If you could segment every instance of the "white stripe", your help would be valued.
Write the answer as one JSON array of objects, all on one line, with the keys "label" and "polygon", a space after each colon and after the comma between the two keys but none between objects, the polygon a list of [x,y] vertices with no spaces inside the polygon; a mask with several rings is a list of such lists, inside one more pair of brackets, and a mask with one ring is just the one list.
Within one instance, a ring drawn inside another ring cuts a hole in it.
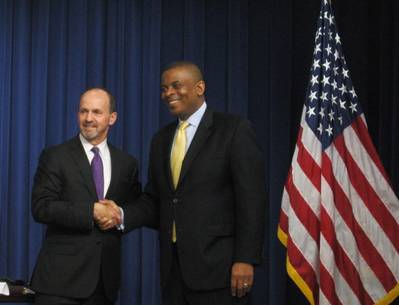
[{"label": "white stripe", "polygon": [[284,187],[283,191],[282,202],[281,210],[287,215],[289,214],[290,206],[289,196],[287,191],[285,187]]},{"label": "white stripe", "polygon": [[317,137],[315,135],[312,129],[308,126],[306,122],[305,121],[305,125],[303,127],[301,141],[306,150],[318,166],[321,167],[321,159],[322,147],[321,143]]},{"label": "white stripe", "polygon": [[317,218],[319,218],[320,212],[320,194],[316,187],[312,183],[303,171],[297,160],[298,150],[298,146],[294,153],[294,157],[292,161],[292,177],[293,183],[300,194],[306,202]]},{"label": "white stripe", "polygon": [[322,290],[319,290],[319,305],[331,305],[331,304],[324,294]]},{"label": "white stripe", "polygon": [[386,294],[386,291],[376,276],[367,263],[360,254],[355,237],[352,231],[346,224],[344,220],[341,216],[334,203],[334,196],[328,182],[322,177],[322,205],[326,211],[334,225],[334,228],[337,240],[339,244],[343,249],[357,271],[364,288],[374,301],[381,298],[381,296]]},{"label": "white stripe", "polygon": [[356,164],[361,170],[372,187],[378,196],[393,216],[398,224],[399,220],[399,201],[388,182],[386,180],[370,156],[355,132],[351,126],[344,130],[343,134],[346,147],[352,156]]},{"label": "white stripe", "polygon": [[334,254],[326,241],[322,235],[320,241],[320,260],[322,264],[328,272],[331,277],[333,278],[335,286],[335,291],[337,296],[340,300],[342,304],[347,305],[345,304],[356,305],[361,305],[358,298],[353,292],[351,288],[341,274],[339,270],[335,265]]},{"label": "white stripe", "polygon": [[325,151],[331,161],[334,175],[338,183],[351,204],[353,215],[359,225],[368,237],[373,245],[380,254],[382,258],[393,273],[397,280],[399,277],[399,256],[389,239],[376,221],[374,217],[367,208],[355,189],[350,182],[346,166],[334,145],[330,145]]},{"label": "white stripe", "polygon": [[297,217],[297,216],[292,208],[288,214],[289,228],[289,234],[294,244],[298,248],[302,255],[312,268],[318,276],[319,271],[318,264],[318,254],[319,250],[316,242],[308,232],[306,228]]}]

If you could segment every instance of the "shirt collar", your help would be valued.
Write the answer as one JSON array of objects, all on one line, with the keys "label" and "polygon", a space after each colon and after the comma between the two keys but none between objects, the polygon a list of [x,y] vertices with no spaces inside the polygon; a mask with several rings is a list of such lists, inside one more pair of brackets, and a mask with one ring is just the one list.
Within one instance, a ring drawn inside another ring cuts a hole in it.
[{"label": "shirt collar", "polygon": [[86,154],[89,153],[94,146],[98,147],[101,155],[104,155],[104,153],[108,146],[107,145],[107,139],[106,139],[97,145],[95,145],[91,144],[88,140],[84,138],[82,134],[80,132],[79,137],[81,142],[86,153]]},{"label": "shirt collar", "polygon": [[[204,100],[204,102],[199,109],[198,109],[186,120],[189,124],[189,126],[199,127],[198,126],[206,110],[207,106],[206,102]],[[180,125],[181,121],[179,118],[179,123]]]}]

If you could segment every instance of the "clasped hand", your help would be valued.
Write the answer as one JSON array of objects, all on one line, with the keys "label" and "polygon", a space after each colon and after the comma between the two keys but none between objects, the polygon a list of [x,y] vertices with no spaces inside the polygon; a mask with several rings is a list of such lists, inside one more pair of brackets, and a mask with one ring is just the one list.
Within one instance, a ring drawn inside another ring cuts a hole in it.
[{"label": "clasped hand", "polygon": [[121,224],[122,220],[121,219],[121,212],[119,207],[114,201],[105,199],[95,203],[94,204],[93,214],[94,220],[101,230],[107,230]]}]

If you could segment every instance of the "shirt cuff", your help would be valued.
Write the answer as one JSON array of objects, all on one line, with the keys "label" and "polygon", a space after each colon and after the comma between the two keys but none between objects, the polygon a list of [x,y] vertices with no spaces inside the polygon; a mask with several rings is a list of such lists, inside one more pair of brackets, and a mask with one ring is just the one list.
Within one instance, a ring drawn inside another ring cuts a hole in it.
[{"label": "shirt cuff", "polygon": [[120,207],[119,207],[121,214],[121,224],[117,225],[117,229],[121,231],[123,231],[125,227],[124,224],[124,212],[122,208]]}]

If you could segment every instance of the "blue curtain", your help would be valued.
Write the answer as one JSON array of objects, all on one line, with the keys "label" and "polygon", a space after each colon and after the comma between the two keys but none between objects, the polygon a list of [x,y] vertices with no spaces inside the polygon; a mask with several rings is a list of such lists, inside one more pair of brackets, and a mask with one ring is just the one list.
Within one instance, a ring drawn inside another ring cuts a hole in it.
[{"label": "blue curtain", "polygon": [[[276,237],[282,187],[289,167],[308,79],[319,1],[280,0],[33,0],[0,0],[0,277],[29,280],[43,236],[43,226],[34,222],[30,213],[30,192],[39,154],[44,147],[59,143],[77,134],[76,114],[80,95],[87,87],[100,86],[108,88],[117,99],[118,122],[109,136],[112,143],[137,157],[140,163],[142,183],[146,182],[149,143],[154,132],[172,119],[159,97],[160,70],[167,63],[183,59],[195,61],[204,71],[207,85],[206,98],[209,106],[219,111],[239,113],[253,122],[265,154],[269,205],[266,218],[265,261],[257,270],[251,304],[306,304],[305,300],[287,278],[285,271],[285,252]],[[349,0],[334,3],[344,49],[355,87],[365,110],[370,130],[396,191],[399,187],[399,113],[398,109],[399,67],[399,25],[395,17],[399,12],[399,4],[393,0],[374,2]],[[143,305],[160,304],[158,239],[155,231],[144,228],[124,236],[122,265],[123,275],[119,305],[139,304]]]}]

